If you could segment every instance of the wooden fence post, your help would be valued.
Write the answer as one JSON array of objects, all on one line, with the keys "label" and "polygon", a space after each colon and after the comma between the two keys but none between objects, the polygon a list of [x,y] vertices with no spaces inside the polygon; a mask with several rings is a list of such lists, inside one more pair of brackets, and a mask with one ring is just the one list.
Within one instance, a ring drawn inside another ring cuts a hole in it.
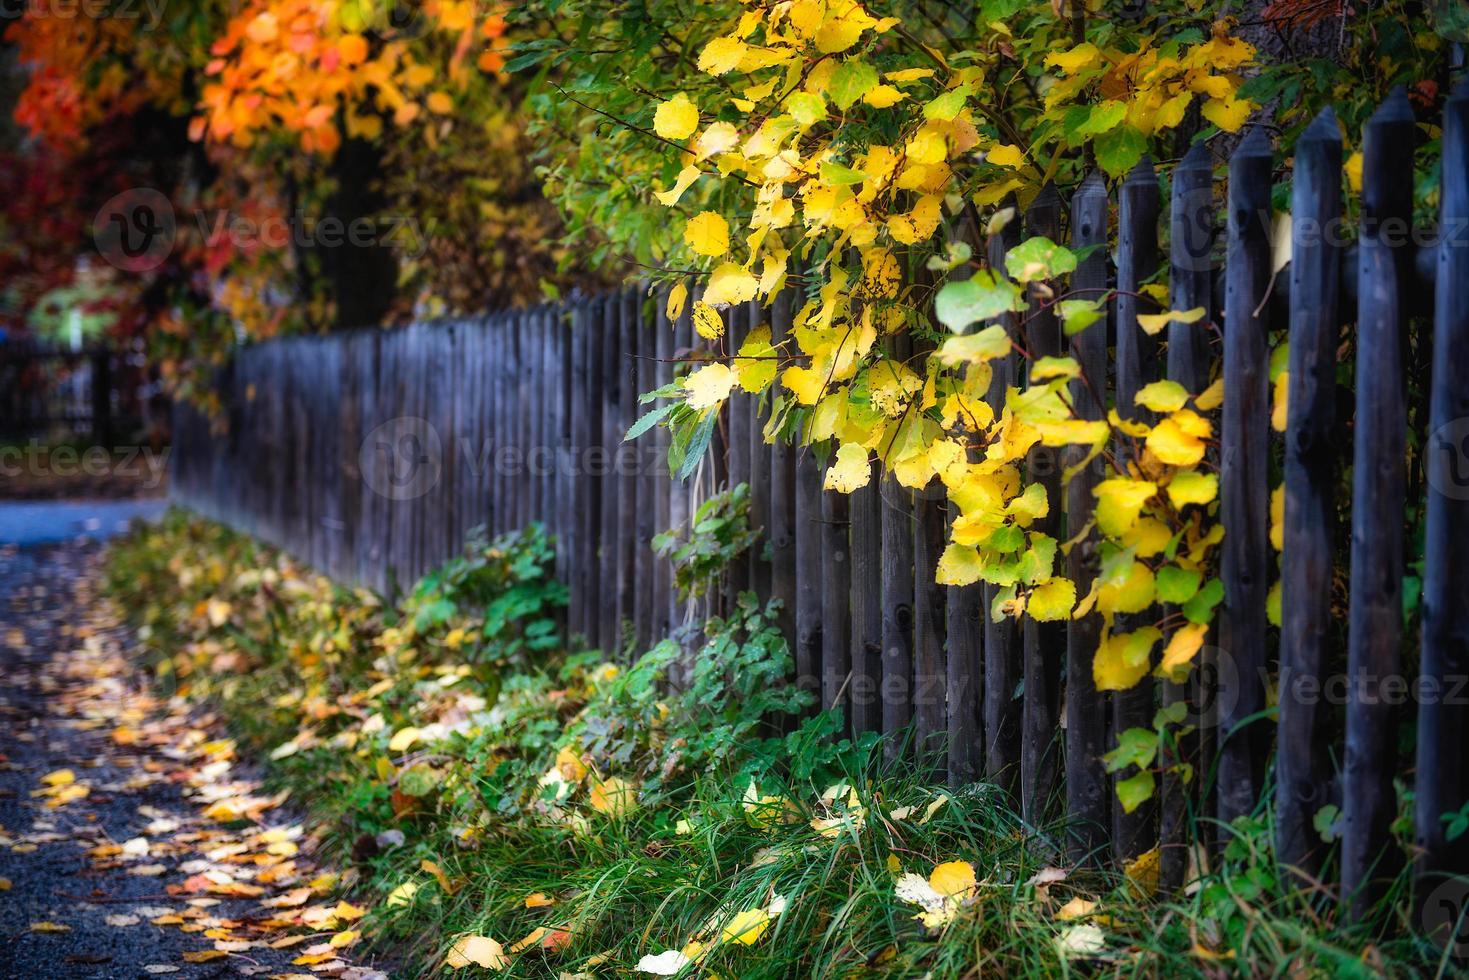
[{"label": "wooden fence post", "polygon": [[1403,176],[1411,173],[1415,120],[1404,90],[1399,87],[1365,125],[1363,141],[1364,167],[1358,273],[1358,324],[1348,659],[1349,692],[1343,794],[1342,897],[1354,919],[1367,913],[1400,859],[1391,843],[1390,826],[1396,814],[1396,707],[1384,693],[1384,687],[1402,679],[1399,652],[1402,627],[1401,581],[1403,566],[1404,461],[1406,420],[1402,349],[1406,294],[1411,288],[1411,255],[1406,247],[1411,226],[1412,186]]},{"label": "wooden fence post", "polygon": [[[1159,264],[1158,227],[1161,203],[1158,177],[1151,160],[1145,156],[1124,178],[1119,191],[1116,316],[1116,412],[1126,421],[1150,421],[1150,413],[1135,404],[1136,393],[1159,376],[1159,347],[1156,339],[1139,328],[1137,317],[1140,312],[1152,312],[1154,306],[1139,290],[1156,272]],[[1128,814],[1115,798],[1116,784],[1130,775],[1122,771],[1113,778],[1112,825],[1114,857],[1122,861],[1132,860],[1157,844],[1156,799],[1146,800]],[[1112,730],[1115,738],[1131,728],[1151,729],[1155,706],[1155,687],[1150,677],[1144,677],[1134,688],[1112,694]],[[1123,436],[1114,447],[1120,463],[1131,459],[1133,440]],[[1116,629],[1129,632],[1139,624],[1130,617],[1119,617]],[[1141,616],[1151,622],[1158,618],[1145,611]]]},{"label": "wooden fence post", "polygon": [[[1206,145],[1200,141],[1189,150],[1174,170],[1170,208],[1170,304],[1174,310],[1212,309],[1212,247],[1215,227],[1211,159]],[[1208,775],[1199,745],[1204,739],[1202,732],[1198,737],[1180,736],[1178,750],[1181,758],[1170,760],[1161,780],[1159,812],[1160,886],[1166,893],[1181,888],[1188,867],[1188,788],[1204,782]],[[1173,322],[1167,328],[1167,375],[1192,394],[1200,393],[1208,382],[1208,346],[1202,325]],[[1188,702],[1188,684],[1161,683],[1164,707]],[[1195,780],[1187,784],[1170,767],[1175,761],[1194,764]],[[1204,661],[1194,669],[1200,685],[1209,683],[1203,677],[1212,666]],[[1208,726],[1208,719],[1201,719],[1200,724]]]},{"label": "wooden fence post", "polygon": [[[1024,653],[1024,686],[1021,753],[1021,814],[1035,827],[1044,823],[1057,789],[1060,747],[1059,730],[1060,679],[1066,631],[1064,623],[1040,623],[1027,616],[1023,623]],[[1027,454],[1026,480],[1042,484],[1049,504],[1048,514],[1033,523],[1029,529],[1059,539],[1061,507],[1059,452],[1054,448],[1037,444]],[[1025,343],[1033,359],[1062,354],[1061,329],[1053,309],[1032,286]],[[1047,184],[1032,202],[1025,216],[1026,236],[1044,236],[1054,242],[1061,238],[1061,200],[1053,184]]]},{"label": "wooden fence post", "polygon": [[[661,425],[654,428],[652,438],[653,469],[657,479],[654,524],[657,534],[671,528],[672,499],[675,488],[667,464],[667,456],[671,441],[670,431]],[[667,287],[657,292],[655,300],[653,352],[657,359],[654,369],[654,387],[665,388],[673,381],[674,325],[667,317]],[[654,595],[653,618],[655,641],[669,636],[673,625],[672,611],[674,606],[673,569],[671,560],[654,554]],[[657,404],[649,404],[644,411],[653,411]]]},{"label": "wooden fence post", "polygon": [[1220,617],[1221,657],[1230,660],[1230,669],[1221,668],[1219,678],[1218,816],[1223,826],[1253,811],[1262,793],[1271,732],[1264,718],[1267,663],[1265,609],[1271,551],[1268,534],[1270,439],[1270,400],[1266,321],[1271,274],[1270,204],[1273,152],[1264,124],[1256,123],[1241,142],[1230,161],[1227,279],[1220,483],[1221,515],[1226,531],[1222,547],[1221,577],[1226,591]]},{"label": "wooden fence post", "polygon": [[[945,493],[936,477],[913,492],[913,547],[912,552],[913,600],[913,687],[912,694],[917,756],[921,763],[935,765],[935,775],[946,778],[949,741],[946,641],[947,635],[947,588],[936,581],[937,566],[944,550],[948,524]],[[913,338],[914,355],[928,355],[934,346],[925,338]]]},{"label": "wooden fence post", "polygon": [[[771,596],[781,602],[778,624],[794,659],[797,651],[795,617],[797,597],[797,581],[795,549],[795,448],[789,439],[775,432],[770,448],[770,506],[769,541],[771,556]],[[772,340],[779,357],[788,357],[784,347],[792,343],[791,331],[792,309],[795,297],[788,287],[776,296],[771,306]],[[778,411],[773,399],[772,414]]]},{"label": "wooden fence post", "polygon": [[1331,776],[1326,741],[1327,706],[1318,695],[1332,617],[1331,600],[1335,515],[1337,428],[1335,417],[1340,249],[1333,236],[1341,214],[1342,138],[1335,115],[1328,106],[1312,122],[1294,148],[1292,191],[1293,242],[1290,269],[1290,302],[1288,412],[1284,466],[1284,503],[1278,740],[1276,770],[1276,861],[1313,877],[1320,866],[1322,844],[1313,824],[1315,813],[1326,804]]},{"label": "wooden fence post", "polygon": [[[653,435],[649,434],[628,444],[634,464],[638,500],[635,551],[635,616],[637,644],[635,655],[647,651],[660,637],[655,634],[654,598],[655,586],[654,568],[656,557],[652,549],[652,537],[662,529],[657,527],[657,499],[660,489],[654,465]],[[638,401],[640,394],[656,388],[656,329],[658,314],[650,309],[651,300],[645,287],[635,294],[636,304],[635,316],[636,356],[633,366],[636,381],[628,417],[624,419],[625,431],[634,423],[643,410]]]},{"label": "wooden fence post", "polygon": [[618,589],[618,561],[616,532],[620,515],[619,500],[622,490],[617,471],[618,448],[623,434],[618,425],[621,386],[623,381],[620,369],[620,346],[621,294],[615,293],[607,297],[603,305],[601,374],[602,386],[601,448],[603,456],[602,501],[598,534],[600,578],[597,644],[606,658],[615,658],[621,653]]},{"label": "wooden fence post", "polygon": [[[1469,875],[1469,834],[1449,842],[1442,815],[1460,811],[1469,800],[1469,775],[1461,751],[1469,741],[1469,705],[1447,695],[1469,675],[1469,562],[1462,551],[1469,538],[1469,477],[1464,470],[1469,421],[1469,83],[1460,81],[1446,102],[1442,140],[1441,239],[1437,256],[1435,337],[1427,461],[1428,469],[1423,592],[1423,626],[1416,785],[1416,842],[1421,850],[1416,866],[1420,904],[1449,876]],[[1429,922],[1425,914],[1423,926],[1449,930],[1435,936],[1440,945],[1456,940],[1457,921]]]},{"label": "wooden fence post", "polygon": [[853,734],[882,730],[881,682],[882,678],[882,627],[881,576],[882,528],[880,485],[882,470],[874,460],[869,463],[869,479],[867,485],[854,491],[849,502],[852,595],[851,680],[849,687],[850,721]]},{"label": "wooden fence post", "polygon": [[[618,402],[610,446],[615,449],[617,480],[619,484],[616,534],[618,606],[616,627],[617,649],[621,652],[624,627],[636,630],[637,576],[636,556],[638,528],[639,488],[636,469],[636,446],[622,441],[632,422],[637,403],[639,292],[636,286],[625,288],[620,294],[619,340],[620,348],[617,370],[619,374]],[[632,644],[637,647],[637,635],[632,632]]]},{"label": "wooden fence post", "polygon": [[[984,626],[984,676],[985,773],[987,778],[1005,791],[1013,805],[1019,803],[1021,739],[1023,706],[1017,694],[1023,675],[1023,638],[1013,619],[1007,615],[996,620],[992,611],[999,587],[986,583],[982,591]],[[986,400],[998,418],[1003,408],[1008,388],[1018,380],[1018,355],[1013,352],[992,362],[993,374]],[[996,276],[1005,276],[1005,257],[1009,250],[1019,244],[1019,222],[1012,219],[997,233],[991,236],[987,245],[989,266]],[[1012,339],[1018,339],[1019,321],[1014,313],[1005,313],[997,319]],[[1013,197],[1007,206],[1014,207]]]},{"label": "wooden fence post", "polygon": [[[1066,694],[1065,771],[1070,860],[1096,863],[1107,853],[1112,789],[1101,758],[1108,748],[1109,710],[1106,695],[1096,690],[1092,666],[1101,637],[1101,616],[1094,611],[1085,617],[1066,621],[1067,690]],[[1093,249],[1072,274],[1071,290],[1083,299],[1099,299],[1106,294],[1109,276],[1105,245],[1107,241],[1108,195],[1102,172],[1093,170],[1075,194],[1071,204],[1071,242],[1074,250]],[[1079,597],[1089,594],[1099,566],[1096,531],[1077,539],[1094,508],[1100,458],[1087,462],[1088,446],[1075,446],[1066,454],[1067,468],[1081,466],[1066,485],[1067,537],[1072,543],[1065,567]],[[1071,352],[1082,372],[1069,386],[1074,413],[1083,420],[1103,420],[1107,414],[1107,320],[1106,316],[1071,338]]]},{"label": "wooden fence post", "polygon": [[[900,736],[913,720],[914,586],[914,532],[912,492],[898,482],[891,469],[885,469],[880,488],[882,632],[881,673],[882,729],[886,736],[885,753],[889,761],[899,757],[906,747]],[[891,338],[889,356],[905,363],[910,353],[911,338],[906,332]]]}]

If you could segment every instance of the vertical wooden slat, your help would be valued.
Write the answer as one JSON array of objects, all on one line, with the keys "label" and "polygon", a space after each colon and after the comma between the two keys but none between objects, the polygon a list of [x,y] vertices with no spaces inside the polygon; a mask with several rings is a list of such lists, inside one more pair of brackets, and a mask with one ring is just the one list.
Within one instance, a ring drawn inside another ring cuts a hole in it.
[{"label": "vertical wooden slat", "polygon": [[[882,729],[886,736],[885,753],[890,760],[896,758],[905,748],[901,734],[913,722],[914,592],[914,528],[912,491],[898,483],[890,468],[886,468],[880,486],[882,641],[881,668]],[[891,338],[890,357],[906,362],[911,351],[909,335],[904,333]]]},{"label": "vertical wooden slat", "polygon": [[[1057,787],[1060,749],[1059,733],[1060,680],[1066,632],[1064,623],[1041,623],[1027,616],[1023,623],[1024,649],[1024,690],[1021,753],[1021,811],[1026,820],[1038,825],[1047,817]],[[1031,524],[1030,533],[1043,533],[1059,539],[1061,507],[1059,454],[1056,448],[1036,445],[1027,453],[1026,480],[1042,485],[1049,503],[1049,513]],[[1063,348],[1059,321],[1037,290],[1032,286],[1026,333],[1026,345],[1032,358],[1061,355]],[[1043,236],[1055,242],[1061,238],[1061,201],[1053,185],[1048,185],[1036,196],[1025,216],[1027,236]]]},{"label": "vertical wooden slat", "polygon": [[[668,528],[684,529],[688,524],[691,516],[689,508],[691,482],[675,478],[670,490]],[[693,343],[692,314],[692,302],[686,302],[674,325],[673,338],[674,359],[687,357]],[[679,600],[676,592],[671,598],[670,621],[676,627],[684,622],[683,605]],[[684,374],[675,366],[672,374],[679,378]]]},{"label": "vertical wooden slat", "polygon": [[1342,896],[1354,918],[1365,914],[1401,862],[1389,831],[1396,812],[1396,704],[1383,690],[1401,679],[1399,648],[1402,630],[1403,517],[1405,498],[1404,458],[1406,418],[1401,346],[1412,273],[1407,231],[1411,227],[1412,185],[1404,176],[1412,171],[1414,117],[1404,89],[1398,88],[1365,125],[1358,277],[1358,322],[1348,657],[1349,691],[1343,789]]},{"label": "vertical wooden slat", "polygon": [[[948,723],[948,673],[945,647],[947,636],[947,588],[936,581],[937,565],[944,549],[948,521],[943,484],[935,477],[913,493],[913,623],[913,710],[920,760],[933,762],[939,775],[946,773],[949,744]],[[915,355],[924,356],[932,352],[932,341],[915,337],[913,345]]]},{"label": "vertical wooden slat", "polygon": [[877,462],[871,462],[868,484],[850,494],[849,507],[852,597],[851,678],[848,690],[851,727],[854,733],[882,730],[882,703],[881,698],[882,654],[881,549],[882,543],[880,482],[883,472]]},{"label": "vertical wooden slat", "polygon": [[[752,527],[760,529],[760,539],[751,550],[748,563],[751,587],[762,602],[769,600],[771,585],[771,569],[764,557],[765,545],[769,540],[770,524],[770,448],[764,441],[759,408],[762,398],[768,399],[778,385],[778,380],[765,395],[749,395],[743,399],[748,418],[750,517]],[[769,318],[757,300],[751,302],[751,330],[760,329],[769,330]]]},{"label": "vertical wooden slat", "polygon": [[[635,619],[639,653],[648,649],[659,637],[654,628],[654,554],[651,543],[653,537],[660,529],[656,527],[658,480],[655,469],[654,433],[647,433],[633,443],[638,491],[637,520],[637,539],[635,543]],[[638,404],[637,396],[655,388],[656,346],[655,326],[658,320],[644,288],[636,294],[635,332],[637,356],[635,366],[636,384],[630,417],[624,420],[628,428],[647,407]]]},{"label": "vertical wooden slat", "polygon": [[822,665],[823,643],[822,601],[823,555],[821,471],[812,446],[802,445],[796,448],[795,489],[796,641],[794,653],[798,685],[820,698],[822,692]]},{"label": "vertical wooden slat", "polygon": [[[992,607],[999,588],[987,583],[983,589],[985,676],[983,688],[985,735],[985,771],[987,779],[1005,791],[1012,803],[1019,803],[1020,753],[1023,705],[1017,694],[1022,678],[1023,650],[1021,633],[1011,616],[993,617]],[[1007,388],[1018,381],[1017,355],[1012,353],[992,362],[993,374],[986,400],[997,418],[1005,404]],[[990,268],[998,275],[1004,275],[1005,254],[1019,242],[1019,223],[1013,220],[989,239],[987,257]],[[1008,312],[998,319],[1012,339],[1018,339],[1018,318]]]},{"label": "vertical wooden slat", "polygon": [[638,290],[633,286],[621,291],[619,298],[619,357],[617,363],[619,378],[617,412],[611,445],[617,448],[617,477],[619,485],[616,535],[618,599],[617,647],[620,651],[624,624],[635,625],[637,581],[636,546],[639,507],[635,447],[622,440],[635,414],[637,390],[637,326],[639,318]]},{"label": "vertical wooden slat", "polygon": [[1342,137],[1335,115],[1328,106],[1310,125],[1295,146],[1291,207],[1294,227],[1307,231],[1294,236],[1290,269],[1289,389],[1284,468],[1284,507],[1278,744],[1276,770],[1276,857],[1281,864],[1314,875],[1319,868],[1323,847],[1312,818],[1326,804],[1332,767],[1327,749],[1327,706],[1317,697],[1332,619],[1331,601],[1334,536],[1337,438],[1335,414],[1340,248],[1331,233],[1341,214]]},{"label": "vertical wooden slat", "polygon": [[[1141,296],[1139,290],[1158,270],[1158,224],[1161,203],[1158,177],[1150,159],[1145,157],[1124,179],[1119,191],[1116,320],[1116,411],[1126,421],[1149,421],[1149,413],[1134,402],[1138,391],[1158,378],[1159,352],[1157,340],[1138,327],[1137,314],[1154,312],[1152,303]],[[1127,861],[1150,850],[1157,842],[1155,798],[1143,802],[1129,814],[1115,798],[1116,783],[1132,774],[1120,771],[1113,779],[1113,851],[1118,860]],[[1152,729],[1155,693],[1151,678],[1145,676],[1134,688],[1112,694],[1114,740],[1130,728]],[[1123,436],[1114,448],[1120,463],[1131,460],[1133,440]],[[1128,633],[1140,624],[1119,616],[1116,630]],[[1150,621],[1156,620],[1156,609],[1140,614]]]},{"label": "vertical wooden slat", "polygon": [[[1448,841],[1442,815],[1460,811],[1469,799],[1469,773],[1464,766],[1469,750],[1469,710],[1462,698],[1448,698],[1445,693],[1469,676],[1469,562],[1463,554],[1462,542],[1469,541],[1469,476],[1465,475],[1466,420],[1469,416],[1469,82],[1460,82],[1444,105],[1443,151],[1440,226],[1444,236],[1438,245],[1438,267],[1434,298],[1434,376],[1429,400],[1428,495],[1423,563],[1423,620],[1422,697],[1418,717],[1418,783],[1416,787],[1419,902],[1451,876],[1469,875],[1469,835]],[[1450,940],[1457,923],[1452,918],[1441,925],[1449,931],[1436,937],[1442,944]]]},{"label": "vertical wooden slat", "polygon": [[[1083,618],[1069,620],[1066,625],[1066,662],[1067,666],[1065,766],[1069,854],[1073,862],[1098,861],[1106,854],[1110,829],[1111,785],[1100,757],[1108,750],[1109,711],[1106,696],[1096,690],[1091,666],[1101,637],[1101,616],[1094,611]],[[1096,246],[1072,274],[1071,289],[1079,298],[1094,300],[1104,296],[1109,279],[1106,256],[1108,201],[1106,186],[1100,171],[1093,171],[1074,195],[1071,205],[1071,246],[1078,251]],[[1093,512],[1101,458],[1090,461],[1067,482],[1067,538],[1072,544],[1067,559],[1067,576],[1074,582],[1078,598],[1089,594],[1099,566],[1098,541],[1094,530],[1078,538]],[[1071,354],[1080,366],[1081,376],[1070,384],[1071,403],[1078,418],[1089,420],[1105,419],[1107,404],[1107,320],[1106,316],[1071,338]],[[1068,467],[1081,465],[1090,447],[1076,445],[1065,454]]]},{"label": "vertical wooden slat", "polygon": [[1257,715],[1265,708],[1266,640],[1266,599],[1270,550],[1268,528],[1270,437],[1266,299],[1271,277],[1270,194],[1273,152],[1265,127],[1257,123],[1243,139],[1230,160],[1226,310],[1223,375],[1225,395],[1222,412],[1220,494],[1225,536],[1222,546],[1221,576],[1226,592],[1219,619],[1222,655],[1231,659],[1231,669],[1220,670],[1219,689],[1218,815],[1222,826],[1252,812],[1262,793],[1270,730]]},{"label": "vertical wooden slat", "polygon": [[[748,405],[751,397],[736,386],[722,409],[727,430],[728,487],[732,489],[742,483],[749,485],[751,465],[750,415]],[[758,309],[752,302],[733,306],[726,314],[727,328],[723,343],[723,349],[728,358],[732,358],[744,342]],[[732,563],[728,576],[729,599],[750,588],[750,562],[746,558]],[[727,359],[726,363],[733,365],[735,361]]]},{"label": "vertical wooden slat", "polygon": [[599,566],[601,570],[601,585],[599,605],[598,647],[609,657],[619,654],[618,556],[616,534],[619,518],[619,499],[622,489],[616,470],[616,450],[620,444],[622,433],[618,425],[622,379],[620,346],[621,294],[614,293],[606,299],[603,307],[601,376],[602,380],[602,405],[601,448],[604,455],[604,474],[602,482],[602,502],[599,531]]},{"label": "vertical wooden slat", "polygon": [[[1173,310],[1213,309],[1211,253],[1214,229],[1214,213],[1211,160],[1203,142],[1194,144],[1174,170],[1170,206],[1170,302]],[[1186,784],[1171,765],[1164,771],[1159,790],[1160,887],[1168,892],[1181,887],[1188,865],[1188,788],[1204,781],[1205,772],[1198,757],[1198,739],[1185,736],[1180,741],[1181,761],[1193,764],[1200,777]],[[1208,382],[1208,348],[1201,323],[1183,324],[1176,321],[1169,325],[1167,337],[1167,375],[1191,393],[1201,392]],[[1188,702],[1188,685],[1164,681],[1161,685],[1164,706]],[[1194,673],[1199,676],[1210,668],[1202,662]]]},{"label": "vertical wooden slat", "polygon": [[582,443],[579,447],[579,481],[582,485],[580,516],[579,579],[582,595],[581,627],[586,643],[594,648],[600,641],[602,595],[605,584],[601,567],[602,514],[605,501],[605,477],[606,457],[601,445],[605,395],[603,367],[605,338],[606,298],[600,297],[589,302],[585,307],[579,347],[582,353],[582,373],[578,376],[585,389],[585,414]]},{"label": "vertical wooden slat", "polygon": [[[827,707],[851,703],[848,697],[849,677],[852,669],[851,624],[852,571],[849,536],[850,514],[849,498],[845,493],[822,489],[821,494],[821,619],[822,706]],[[852,721],[850,708],[846,713],[848,724]]]},{"label": "vertical wooden slat", "polygon": [[[795,614],[797,586],[795,550],[795,450],[790,440],[777,434],[770,447],[770,512],[768,536],[771,556],[771,596],[781,602],[778,624],[794,655],[796,644]],[[779,355],[785,357],[784,347],[793,343],[790,333],[793,295],[788,288],[777,295],[771,307],[772,341]]]},{"label": "vertical wooden slat", "polygon": [[[1469,563],[1462,544],[1469,540],[1469,478],[1463,467],[1469,412],[1469,82],[1459,82],[1445,104],[1442,140],[1441,239],[1436,273],[1434,363],[1430,401],[1421,670],[1423,696],[1419,709],[1416,799],[1416,842],[1421,851],[1415,866],[1421,902],[1449,876],[1469,874],[1469,834],[1449,842],[1442,815],[1460,811],[1469,799],[1469,774],[1461,751],[1469,742],[1469,708],[1462,698],[1449,698],[1446,693],[1469,676]],[[1457,924],[1452,916],[1438,926],[1446,931],[1435,936],[1441,945],[1453,939]]]},{"label": "vertical wooden slat", "polygon": [[[652,465],[655,481],[655,513],[654,524],[657,534],[666,531],[671,527],[672,499],[675,488],[667,464],[667,456],[671,441],[670,431],[662,425],[655,427],[652,437]],[[658,291],[654,316],[653,350],[657,359],[654,369],[654,387],[663,388],[673,380],[674,326],[667,316],[667,300],[668,288]],[[674,597],[672,562],[663,557],[654,557],[653,629],[655,641],[671,635]],[[644,410],[651,410],[657,406],[649,404]]]}]

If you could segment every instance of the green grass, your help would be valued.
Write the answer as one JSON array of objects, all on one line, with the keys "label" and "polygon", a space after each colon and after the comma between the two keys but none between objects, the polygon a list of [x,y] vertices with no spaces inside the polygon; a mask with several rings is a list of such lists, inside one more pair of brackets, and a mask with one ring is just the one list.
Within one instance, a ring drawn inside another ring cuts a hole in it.
[{"label": "green grass", "polygon": [[[726,978],[1047,976],[1297,976],[1452,975],[1457,967],[1411,929],[1405,878],[1362,927],[1346,928],[1329,893],[1296,887],[1273,863],[1268,812],[1232,829],[1229,846],[1183,894],[1156,897],[1118,871],[1069,868],[1063,858],[1064,826],[1026,827],[990,785],[948,790],[911,763],[885,764],[880,741],[849,742],[831,733],[832,716],[815,716],[791,736],[772,736],[772,719],[801,702],[779,679],[789,666],[783,646],[753,606],[726,624],[711,623],[691,693],[669,693],[660,676],[679,651],[667,643],[614,674],[597,656],[536,647],[556,602],[532,570],[536,541],[500,542],[395,609],[309,576],[283,556],[226,531],[172,514],[161,527],[118,542],[111,555],[111,591],[143,628],[161,683],[225,709],[246,752],[278,754],[268,778],[308,808],[320,842],[359,903],[369,904],[368,933],[412,977],[434,972],[460,935],[489,935],[508,948],[538,928],[566,931],[563,945],[514,954],[503,976],[632,975],[641,957],[704,941],[703,955],[683,974]],[[921,909],[898,898],[892,867],[927,878],[937,864],[957,860],[972,863],[979,885],[947,926],[930,930],[914,918]],[[723,926],[738,912],[769,908],[777,895],[785,907],[753,945],[719,941]],[[618,815],[591,806],[595,777],[624,779],[638,788],[636,806]],[[567,749],[595,771],[558,794],[541,780]],[[519,618],[482,615],[488,596],[552,597]],[[1094,955],[1065,955],[1060,944],[1079,924],[1097,927],[1101,945]],[[405,726],[434,726],[431,739],[396,752],[386,745]],[[821,793],[838,782],[855,788],[855,806],[822,804]],[[1090,917],[1063,921],[1055,913],[1075,897],[1097,902]],[[825,837],[810,821],[846,815],[853,822]],[[1051,865],[1068,868],[1064,880],[1038,887],[1031,879]],[[779,803],[752,808],[744,798],[751,781]],[[209,619],[210,599],[230,607],[220,623]],[[555,903],[529,909],[525,899],[538,892]]]}]

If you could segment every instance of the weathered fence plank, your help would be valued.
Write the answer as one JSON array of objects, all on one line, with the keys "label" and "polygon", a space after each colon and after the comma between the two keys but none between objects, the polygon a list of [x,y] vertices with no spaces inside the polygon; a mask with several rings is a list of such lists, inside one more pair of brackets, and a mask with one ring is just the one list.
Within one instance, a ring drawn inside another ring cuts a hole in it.
[{"label": "weathered fence plank", "polygon": [[1358,247],[1358,324],[1348,651],[1349,696],[1343,776],[1342,897],[1354,918],[1365,914],[1400,862],[1389,831],[1396,812],[1396,699],[1384,693],[1402,679],[1399,649],[1402,631],[1403,520],[1406,484],[1404,459],[1406,420],[1402,350],[1407,293],[1411,288],[1411,255],[1406,247],[1412,207],[1412,186],[1402,175],[1411,172],[1415,122],[1405,91],[1398,89],[1364,126],[1361,230]]},{"label": "weathered fence plank", "polygon": [[[1422,606],[1423,620],[1416,787],[1416,842],[1420,850],[1415,868],[1421,904],[1451,876],[1469,874],[1469,834],[1449,841],[1442,815],[1459,812],[1469,800],[1469,774],[1461,750],[1469,741],[1469,705],[1445,694],[1469,675],[1469,566],[1462,543],[1469,540],[1469,476],[1464,469],[1469,407],[1469,83],[1460,82],[1445,104],[1442,140],[1440,227],[1442,236],[1437,248],[1435,337],[1427,457],[1428,473]],[[1460,934],[1451,916],[1435,938],[1442,946]]]},{"label": "weathered fence plank", "polygon": [[1292,193],[1293,226],[1308,232],[1293,235],[1290,280],[1288,412],[1284,464],[1284,506],[1278,743],[1276,769],[1276,852],[1278,863],[1315,875],[1324,849],[1312,820],[1329,798],[1330,766],[1325,739],[1328,707],[1318,695],[1332,620],[1331,599],[1337,480],[1336,367],[1340,247],[1326,231],[1341,217],[1342,137],[1334,112],[1326,108],[1296,143]]}]

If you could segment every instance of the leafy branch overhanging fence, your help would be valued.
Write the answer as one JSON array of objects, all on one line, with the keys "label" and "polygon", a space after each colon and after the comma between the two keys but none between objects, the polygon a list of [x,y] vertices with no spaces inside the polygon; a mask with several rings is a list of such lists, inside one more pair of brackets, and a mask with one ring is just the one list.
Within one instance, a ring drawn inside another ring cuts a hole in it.
[{"label": "leafy branch overhanging fence", "polygon": [[[1064,815],[1072,860],[1131,859],[1160,847],[1162,884],[1176,888],[1187,874],[1190,814],[1228,822],[1255,812],[1272,783],[1278,858],[1308,874],[1335,874],[1346,900],[1362,909],[1407,857],[1393,843],[1397,776],[1415,762],[1397,757],[1400,701],[1416,709],[1416,860],[1423,899],[1469,871],[1469,834],[1451,835],[1448,817],[1469,804],[1469,703],[1458,681],[1469,677],[1469,380],[1469,91],[1461,87],[1445,106],[1439,238],[1419,247],[1410,231],[1413,114],[1397,95],[1368,123],[1356,245],[1342,242],[1342,134],[1328,111],[1294,147],[1291,262],[1273,270],[1270,194],[1275,151],[1257,126],[1230,159],[1226,228],[1218,230],[1210,159],[1201,144],[1171,169],[1167,261],[1160,251],[1161,180],[1146,159],[1116,186],[1114,249],[1086,252],[1071,287],[1113,290],[1106,325],[1066,338],[1044,302],[1000,319],[1032,357],[1069,352],[1082,367],[1072,400],[1079,417],[1143,417],[1133,396],[1162,376],[1200,393],[1222,361],[1222,438],[1210,451],[1219,471],[1223,599],[1214,639],[1186,684],[1161,678],[1112,694],[1095,689],[1091,661],[1100,627],[1096,613],[1054,624],[991,617],[995,587],[934,583],[948,519],[942,492],[908,491],[881,470],[851,496],[824,490],[815,454],[763,436],[768,405],[744,393],[728,401],[691,482],[668,479],[666,429],[624,442],[640,412],[637,394],[673,383],[677,364],[708,350],[686,313],[669,323],[661,296],[637,289],[483,317],[271,342],[241,349],[220,380],[224,427],[181,408],[176,430],[174,494],[182,504],[290,549],[332,577],[390,590],[452,554],[473,525],[503,531],[541,520],[558,538],[557,570],[571,586],[568,632],[606,650],[647,646],[684,620],[670,568],[649,546],[655,532],[683,524],[710,488],[748,483],[753,523],[765,529],[768,548],[734,569],[728,586],[782,599],[799,675],[828,704],[843,703],[852,730],[916,731],[918,750],[939,755],[951,781],[995,780],[1036,825]],[[1080,186],[1065,217],[1060,196],[1048,188],[1025,211],[1025,232],[1082,247],[1108,243],[1113,207],[1099,174]],[[1057,540],[1077,539],[1066,560],[1080,593],[1096,573],[1097,556],[1085,538],[1098,474],[1085,468],[1063,490],[1055,458],[1045,481]],[[1124,807],[1107,757],[1124,731],[1150,728],[1159,709],[1185,721],[1175,744],[1155,743],[1140,766],[1162,777],[1157,794]],[[1419,673],[1404,665],[1404,507],[1426,505]],[[1175,321],[1158,337],[1138,323],[1161,263],[1174,311],[1204,308],[1217,331]],[[1280,631],[1268,624],[1272,472],[1284,474]],[[791,330],[792,295],[728,314],[730,351],[754,325],[769,321],[777,348]],[[1280,447],[1270,432],[1270,336],[1289,338],[1288,421]],[[1016,353],[998,361],[990,393],[995,409],[1027,370]],[[1355,407],[1339,412],[1338,360],[1354,349]],[[994,267],[1022,232],[1012,224],[987,243]],[[1337,577],[1348,571],[1347,630],[1341,630]],[[1321,830],[1338,806],[1339,855]],[[1169,630],[1169,609],[1136,614]],[[1433,320],[1409,346],[1412,317]],[[1333,678],[1346,680],[1340,704],[1328,694]],[[1350,544],[1334,524],[1350,509]],[[1412,376],[1426,395],[1418,405],[1408,395]],[[1337,488],[1350,466],[1350,498]],[[1227,259],[1213,257],[1222,230]]]}]

